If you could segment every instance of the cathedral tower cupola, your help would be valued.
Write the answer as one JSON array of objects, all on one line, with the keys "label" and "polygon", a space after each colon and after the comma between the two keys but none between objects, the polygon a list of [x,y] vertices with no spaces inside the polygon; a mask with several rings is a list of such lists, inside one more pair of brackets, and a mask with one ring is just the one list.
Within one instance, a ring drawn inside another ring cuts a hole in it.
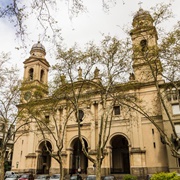
[{"label": "cathedral tower cupola", "polygon": [[31,49],[30,52],[30,57],[24,61],[24,76],[22,85],[21,90],[23,95],[27,94],[26,92],[28,91],[28,94],[34,95],[35,98],[40,97],[38,98],[46,97],[48,94],[48,73],[50,65],[49,64],[45,57],[46,53],[45,47],[38,41],[38,43],[34,44]]},{"label": "cathedral tower cupola", "polygon": [[138,28],[138,26],[141,30],[143,26],[147,28],[147,26],[153,26],[153,19],[148,11],[144,11],[141,7],[138,12],[134,15],[133,22],[132,24],[134,28]]},{"label": "cathedral tower cupola", "polygon": [[46,53],[45,48],[40,42],[39,40],[38,43],[34,44],[31,49],[30,54],[31,56],[44,57],[45,57]]},{"label": "cathedral tower cupola", "polygon": [[154,21],[152,17],[149,12],[144,10],[141,7],[139,10],[134,16],[132,24],[133,28],[130,33],[132,41],[133,49],[133,67],[135,78],[136,81],[143,82],[153,81],[152,69],[154,68],[154,72],[155,70],[157,75],[158,73],[157,80],[161,80],[161,75],[160,75],[162,70],[161,67],[161,63],[159,59],[158,52],[158,47],[157,42],[158,38],[156,29],[153,23]]}]

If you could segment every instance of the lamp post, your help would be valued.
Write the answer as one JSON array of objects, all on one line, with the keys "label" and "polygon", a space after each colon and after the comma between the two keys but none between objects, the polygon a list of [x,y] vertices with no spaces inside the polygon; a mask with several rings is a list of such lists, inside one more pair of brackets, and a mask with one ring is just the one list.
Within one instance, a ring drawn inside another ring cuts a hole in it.
[{"label": "lamp post", "polygon": [[77,180],[80,180],[81,178],[79,174],[81,173],[81,162],[80,155],[81,157],[80,148],[80,129],[82,126],[82,124],[81,123],[84,116],[84,112],[81,110],[79,110],[78,113],[78,163],[77,176]]},{"label": "lamp post", "polygon": [[18,168],[19,162],[17,160],[16,165],[17,170]]},{"label": "lamp post", "polygon": [[78,135],[78,170],[77,168],[78,175],[81,171],[80,160],[80,140]]},{"label": "lamp post", "polygon": [[[80,129],[79,128],[81,127],[78,127],[78,143],[77,156],[78,157],[77,160],[78,161],[77,164],[78,168],[77,166],[77,180],[80,180],[80,178],[79,174],[81,173],[80,160]],[[78,124],[80,125],[79,122]]]}]

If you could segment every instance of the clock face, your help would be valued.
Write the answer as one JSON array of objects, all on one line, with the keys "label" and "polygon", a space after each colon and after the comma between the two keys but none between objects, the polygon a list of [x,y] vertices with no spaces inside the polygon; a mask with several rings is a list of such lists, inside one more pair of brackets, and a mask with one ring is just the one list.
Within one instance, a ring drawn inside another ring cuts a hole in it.
[{"label": "clock face", "polygon": [[24,94],[24,98],[27,102],[31,97],[31,91],[30,93],[29,91]]}]

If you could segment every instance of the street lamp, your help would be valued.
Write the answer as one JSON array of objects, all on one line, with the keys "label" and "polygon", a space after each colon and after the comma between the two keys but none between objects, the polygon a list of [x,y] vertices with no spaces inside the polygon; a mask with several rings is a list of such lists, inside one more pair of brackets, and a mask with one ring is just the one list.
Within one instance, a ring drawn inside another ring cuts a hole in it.
[{"label": "street lamp", "polygon": [[81,121],[82,122],[84,116],[84,112],[81,110],[79,110],[78,113],[78,163],[77,176],[77,180],[80,180],[81,179],[79,175],[80,172],[81,174],[81,164],[80,166],[81,163],[80,154],[81,156],[80,151],[80,127],[82,127]]},{"label": "street lamp", "polygon": [[16,164],[16,168],[18,168],[19,162],[17,160]]}]

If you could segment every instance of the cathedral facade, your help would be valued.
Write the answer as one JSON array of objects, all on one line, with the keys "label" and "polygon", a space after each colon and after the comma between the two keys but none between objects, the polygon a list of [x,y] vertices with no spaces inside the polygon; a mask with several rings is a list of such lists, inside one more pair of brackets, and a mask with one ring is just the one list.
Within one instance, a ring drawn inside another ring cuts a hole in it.
[{"label": "cathedral facade", "polygon": [[[148,118],[137,111],[133,111],[133,109],[128,109],[118,104],[113,106],[112,124],[110,134],[104,152],[105,157],[102,163],[102,175],[113,174],[131,174],[141,176],[158,172],[179,171],[179,159],[172,156],[168,146],[165,145],[161,136],[157,129]],[[33,171],[33,173],[59,173],[59,169],[58,162],[44,149],[47,145],[53,153],[57,152],[56,142],[49,136],[46,135],[46,143],[42,134],[38,129],[36,125],[32,123],[25,131],[29,133],[21,134],[15,142],[12,165],[12,171],[24,172]],[[134,85],[127,89],[127,94],[131,93],[136,93],[143,102],[146,111],[150,112],[151,117],[162,130],[171,138],[172,131],[166,114],[161,103],[158,99],[157,89],[154,83],[153,77],[147,64],[142,57],[134,52],[133,57],[133,72],[130,76],[128,83],[122,85],[126,87],[130,85]],[[44,102],[44,109],[51,98],[48,94],[48,73],[50,65],[45,58],[46,52],[44,46],[39,42],[32,46],[30,53],[30,57],[24,61],[24,78],[21,89],[21,104],[18,105],[19,111],[22,109],[23,105],[27,104],[31,98],[36,97],[36,101],[39,101],[39,106],[43,106]],[[77,121],[72,116],[70,121],[67,122],[62,153],[64,167],[66,174],[77,172],[80,164],[81,169],[81,173],[90,174],[94,174],[96,169],[91,161],[83,154],[81,145],[79,141]],[[82,121],[81,134],[83,138],[86,149],[92,156],[96,156],[97,137],[100,130],[98,124],[101,111],[100,110],[102,105],[98,93],[88,96],[88,103],[81,105],[79,113]],[[140,46],[143,52],[147,46],[158,49],[157,41],[158,39],[156,29],[153,24],[153,20],[149,12],[140,9],[133,18],[133,28],[130,33],[134,51],[136,46]],[[180,111],[178,111],[178,99],[173,97],[168,96],[166,103],[168,104],[170,113],[177,130],[180,125]],[[159,87],[163,92],[166,84],[161,76],[161,63],[158,58],[154,59],[152,54],[152,58],[156,63],[158,69],[157,78]],[[66,114],[68,108],[64,106],[64,99],[60,99],[58,103],[60,108],[56,111],[56,117],[62,118],[62,114]],[[51,112],[46,111],[43,118],[51,122],[53,119]],[[97,68],[91,81],[99,81],[100,79]],[[77,83],[82,79],[81,70],[79,70],[79,76]],[[91,82],[88,87],[88,94],[90,91]],[[121,88],[117,88],[117,91],[121,91]]]}]

